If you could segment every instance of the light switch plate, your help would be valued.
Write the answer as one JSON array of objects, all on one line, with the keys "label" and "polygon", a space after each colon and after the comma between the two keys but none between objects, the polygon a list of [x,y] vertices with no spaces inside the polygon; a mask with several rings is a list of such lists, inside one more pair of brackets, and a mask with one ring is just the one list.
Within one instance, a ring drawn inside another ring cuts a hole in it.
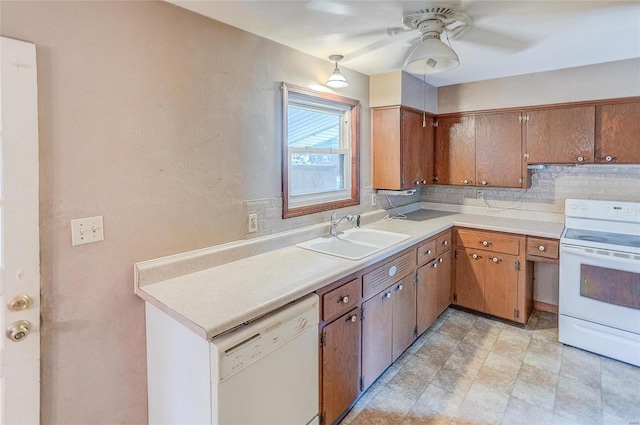
[{"label": "light switch plate", "polygon": [[75,246],[104,240],[103,223],[103,217],[101,216],[92,217],[72,220],[71,221],[72,246]]}]

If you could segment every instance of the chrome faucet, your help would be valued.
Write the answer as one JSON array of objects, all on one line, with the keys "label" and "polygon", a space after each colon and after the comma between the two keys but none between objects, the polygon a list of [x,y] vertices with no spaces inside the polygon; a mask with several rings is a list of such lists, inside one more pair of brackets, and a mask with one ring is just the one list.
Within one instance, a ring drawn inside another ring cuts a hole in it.
[{"label": "chrome faucet", "polygon": [[337,215],[335,211],[334,211],[331,216],[330,229],[330,236],[337,236],[337,228],[340,223],[345,219],[349,222],[351,222],[355,220],[355,216],[351,215],[347,215],[339,219],[337,219]]}]

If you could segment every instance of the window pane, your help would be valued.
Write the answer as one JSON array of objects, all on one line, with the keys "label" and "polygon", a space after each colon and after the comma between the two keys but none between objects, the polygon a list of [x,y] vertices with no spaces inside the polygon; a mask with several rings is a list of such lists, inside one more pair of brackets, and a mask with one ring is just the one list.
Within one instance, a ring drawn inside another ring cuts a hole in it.
[{"label": "window pane", "polygon": [[288,147],[295,147],[324,148],[340,149],[340,124],[342,113],[329,111],[324,111],[294,106],[289,106],[288,111]]},{"label": "window pane", "polygon": [[290,178],[291,186],[291,196],[297,196],[307,194],[341,190],[345,188],[344,173],[345,154],[319,154],[291,153],[291,160]]}]

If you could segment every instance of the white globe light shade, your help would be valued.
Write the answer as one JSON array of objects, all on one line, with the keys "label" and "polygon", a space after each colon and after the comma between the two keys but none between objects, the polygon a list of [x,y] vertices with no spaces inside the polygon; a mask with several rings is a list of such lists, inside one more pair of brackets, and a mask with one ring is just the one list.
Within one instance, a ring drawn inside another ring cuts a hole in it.
[{"label": "white globe light shade", "polygon": [[459,58],[455,52],[438,38],[427,38],[417,45],[413,51],[409,55],[405,63],[404,69],[409,73],[422,75],[438,73],[451,70],[459,66]]}]

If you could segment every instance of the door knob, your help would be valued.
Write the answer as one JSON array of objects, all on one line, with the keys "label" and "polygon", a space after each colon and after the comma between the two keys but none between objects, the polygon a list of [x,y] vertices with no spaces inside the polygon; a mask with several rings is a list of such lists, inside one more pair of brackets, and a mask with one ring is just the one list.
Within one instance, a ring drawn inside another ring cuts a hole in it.
[{"label": "door knob", "polygon": [[6,336],[11,340],[17,342],[21,341],[26,338],[29,332],[31,327],[31,323],[25,320],[20,320],[22,321],[17,321],[13,323],[7,328],[6,332]]},{"label": "door knob", "polygon": [[21,294],[23,295],[18,295],[13,298],[7,305],[7,307],[10,311],[15,312],[22,311],[27,309],[31,306],[33,302],[32,298],[27,295]]}]

